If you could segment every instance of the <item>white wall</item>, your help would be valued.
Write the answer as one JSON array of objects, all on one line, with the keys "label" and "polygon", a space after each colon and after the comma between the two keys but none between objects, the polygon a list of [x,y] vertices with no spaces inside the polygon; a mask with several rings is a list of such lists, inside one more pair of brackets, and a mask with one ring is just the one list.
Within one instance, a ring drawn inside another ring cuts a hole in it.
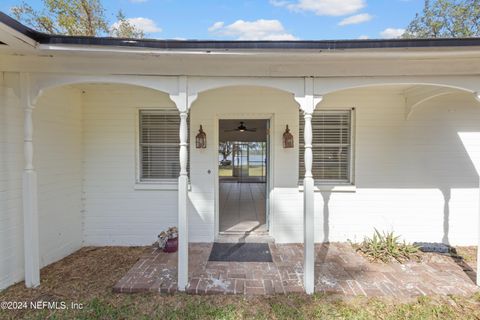
[{"label": "white wall", "polygon": [[[20,108],[18,99],[13,89],[6,87],[7,83],[2,83],[5,75],[1,74],[0,79],[0,290],[22,279],[24,274],[23,257],[23,227],[22,204],[22,180],[23,158],[23,112]],[[9,86],[13,86],[10,82]]]},{"label": "white wall", "polygon": [[[298,139],[298,106],[291,94],[272,89],[253,87],[228,87],[205,92],[201,94],[192,106],[190,113],[191,135],[192,139],[196,134],[200,125],[202,125],[208,140],[206,149],[191,148],[191,187],[190,198],[193,204],[190,211],[190,229],[194,228],[200,231],[191,236],[191,241],[214,241],[215,205],[215,195],[214,186],[218,161],[218,119],[239,119],[260,116],[264,118],[270,118],[271,131],[273,187],[277,188],[292,187],[296,185],[298,168],[297,158],[298,150],[298,140],[293,149],[282,149],[282,135],[288,123],[293,135]],[[281,210],[275,203],[273,210]],[[297,209],[296,200],[292,206]]]},{"label": "white wall", "polygon": [[[83,87],[83,104],[84,188],[85,207],[84,220],[84,244],[89,245],[144,245],[154,242],[159,231],[177,223],[177,190],[135,190],[136,170],[135,160],[137,151],[136,135],[138,128],[136,116],[140,108],[176,108],[165,94],[146,89],[129,86],[115,85],[91,85]],[[190,115],[190,134],[192,143],[201,123],[207,135],[207,149],[190,148],[190,170],[191,189],[189,193],[189,240],[193,242],[209,242],[214,240],[214,221],[215,196],[214,187],[217,158],[217,148],[214,138],[218,117],[238,119],[255,115],[260,109],[264,117],[271,117],[272,130],[278,134],[272,135],[274,159],[274,186],[278,188],[295,186],[297,182],[297,164],[298,142],[293,149],[283,149],[281,137],[287,123],[298,140],[298,107],[291,95],[277,90],[251,87],[238,87],[215,90],[201,94],[192,107]],[[296,199],[299,191],[295,190]],[[296,201],[294,207],[298,209]]]},{"label": "white wall", "polygon": [[[66,87],[59,89],[49,90],[39,101],[34,111],[34,164],[38,174],[39,230],[40,266],[44,266],[60,259],[81,247],[82,240],[81,227],[81,185],[82,181],[81,158],[81,118],[80,91]],[[10,88],[0,87],[0,290],[24,278],[23,227],[22,196],[22,174],[24,162],[23,153],[23,111],[20,106],[17,94],[12,88],[18,88],[18,76],[11,74],[5,74],[5,84]]]},{"label": "white wall", "polygon": [[39,100],[34,111],[33,123],[34,127],[34,163],[38,177],[38,190],[40,265],[44,266],[56,261],[79,249],[82,244],[82,151],[82,141],[81,90],[67,86],[48,90]]},{"label": "white wall", "polygon": [[[399,89],[376,89],[351,90],[328,95],[318,108],[337,110],[355,108],[355,178],[356,192],[316,192],[316,241],[331,241],[362,240],[365,235],[372,235],[374,228],[386,231],[394,231],[410,241],[430,241],[464,245],[476,243],[479,206],[478,175],[460,138],[459,132],[480,132],[480,109],[471,95],[458,93],[433,99],[414,112],[410,119],[406,121],[404,98]],[[214,237],[215,204],[216,136],[219,117],[235,118],[252,117],[261,112],[272,117],[273,181],[271,216],[271,233],[277,242],[303,242],[303,193],[299,191],[297,178],[298,166],[298,108],[289,94],[269,89],[241,87],[232,87],[209,91],[200,95],[191,110],[191,137],[195,135],[200,123],[207,134],[208,148],[204,150],[191,149],[191,191],[190,226],[196,229],[192,241],[212,241]],[[286,123],[290,126],[296,141],[295,149],[282,149],[281,139]],[[324,208],[324,219],[319,215]],[[324,231],[326,238],[320,237]]]},{"label": "white wall", "polygon": [[[365,235],[371,235],[374,228],[387,231],[393,230],[410,241],[448,242],[454,245],[471,245],[476,243],[479,209],[478,175],[460,138],[459,132],[480,132],[480,109],[477,102],[469,95],[460,93],[433,99],[415,111],[409,120],[405,120],[404,97],[392,90],[349,90],[327,96],[319,108],[334,109],[355,107],[356,123],[355,127],[356,135],[355,175],[356,193],[316,193],[316,230],[324,230],[328,241],[362,240]],[[293,189],[276,189],[275,236],[278,242],[302,241],[303,221],[301,195],[295,205],[296,194]],[[318,212],[324,207],[324,225]],[[317,232],[316,241],[321,241],[320,232]]]},{"label": "white wall", "polygon": [[83,110],[84,180],[84,197],[85,201],[84,224],[84,245],[145,245],[153,243],[160,231],[177,224],[177,190],[135,190],[137,153],[136,138],[138,129],[137,120],[138,110],[142,108],[176,108],[173,103],[166,94],[143,88],[119,85],[92,85],[83,87]]}]

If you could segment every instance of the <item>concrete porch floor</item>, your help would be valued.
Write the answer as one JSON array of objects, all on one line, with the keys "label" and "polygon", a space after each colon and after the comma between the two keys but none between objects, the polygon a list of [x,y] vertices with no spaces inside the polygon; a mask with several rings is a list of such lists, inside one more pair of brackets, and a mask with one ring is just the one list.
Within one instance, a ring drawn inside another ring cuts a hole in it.
[{"label": "concrete porch floor", "polygon": [[[433,254],[425,254],[422,262],[409,262],[403,265],[397,263],[383,264],[371,263],[354,251],[349,244],[340,243],[316,245],[316,280],[315,291],[319,293],[336,294],[346,296],[388,297],[398,299],[405,299],[423,295],[447,294],[460,295],[470,295],[478,290],[473,281],[475,274],[468,266],[457,263],[450,257]],[[189,253],[189,284],[186,293],[197,294],[282,294],[293,292],[303,292],[303,246],[299,244],[269,244],[273,259],[273,263],[231,262],[212,262],[208,261],[212,243],[190,244]],[[168,254],[152,246],[113,288],[115,292],[133,293],[138,292],[154,292],[171,293],[176,292],[177,260],[177,253]]]}]

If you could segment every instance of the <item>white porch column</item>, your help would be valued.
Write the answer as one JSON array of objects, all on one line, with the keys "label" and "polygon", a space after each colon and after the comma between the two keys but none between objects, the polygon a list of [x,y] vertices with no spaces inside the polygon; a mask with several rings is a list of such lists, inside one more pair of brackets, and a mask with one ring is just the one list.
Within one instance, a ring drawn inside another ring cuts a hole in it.
[{"label": "white porch column", "polygon": [[[478,236],[477,249],[477,267],[476,274],[477,274],[476,278],[476,282],[477,286],[480,286],[480,200],[479,202],[478,222],[478,233],[477,238]],[[474,95],[475,99],[480,103],[480,90],[479,92],[475,92]],[[479,176],[479,184],[480,182],[480,174],[479,167],[475,166],[477,168],[477,172]],[[480,197],[480,184],[479,186],[479,199]]]},{"label": "white porch column", "polygon": [[311,121],[313,112],[304,111],[305,126],[304,129],[304,141],[305,147],[304,154],[305,174],[303,182],[304,190],[304,285],[307,294],[314,294],[314,269],[315,261],[314,238],[314,181],[312,173],[312,163],[313,159],[312,146],[312,128]]},{"label": "white porch column", "polygon": [[[479,202],[479,206],[478,225],[478,233],[477,238],[478,236],[477,249],[477,263],[476,278],[476,282],[477,286],[480,286],[480,200]],[[480,197],[480,184],[479,186],[479,199]],[[479,177],[480,179],[480,174]]]},{"label": "white porch column", "polygon": [[314,78],[305,78],[305,92],[303,97],[295,97],[299,103],[304,115],[305,124],[304,125],[304,157],[305,173],[303,182],[304,192],[304,286],[307,294],[313,294],[315,282],[315,269],[314,226],[314,180],[312,172],[313,155],[312,150],[312,116],[317,104],[321,101],[322,97],[314,97]]},{"label": "white porch column", "polygon": [[25,165],[23,175],[23,212],[24,234],[24,248],[25,270],[25,285],[29,288],[40,286],[39,244],[38,217],[37,184],[37,175],[33,165],[33,120],[32,115],[34,106],[31,102],[29,76],[23,73],[20,76],[20,96],[21,106],[24,110],[24,157]]},{"label": "white porch column", "polygon": [[186,288],[188,283],[188,222],[187,217],[188,213],[187,209],[188,185],[188,174],[187,170],[188,148],[187,138],[188,134],[187,120],[188,114],[185,110],[179,114],[181,119],[179,137],[180,135],[180,149],[179,153],[180,165],[180,174],[178,180],[178,227],[179,237],[178,266],[178,289],[183,292]]},{"label": "white porch column", "polygon": [[169,96],[175,103],[180,113],[180,127],[179,131],[180,147],[179,155],[180,171],[178,181],[178,268],[178,291],[185,291],[188,284],[188,200],[188,174],[187,170],[188,152],[188,130],[187,121],[189,108],[198,95],[188,93],[188,81],[186,76],[180,76],[178,79],[178,92]]}]

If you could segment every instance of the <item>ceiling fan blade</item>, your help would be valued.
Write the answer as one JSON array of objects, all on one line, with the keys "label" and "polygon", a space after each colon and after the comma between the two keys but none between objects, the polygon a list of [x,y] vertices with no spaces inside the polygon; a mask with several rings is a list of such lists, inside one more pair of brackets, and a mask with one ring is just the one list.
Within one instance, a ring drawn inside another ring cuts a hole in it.
[{"label": "ceiling fan blade", "polygon": [[240,126],[234,129],[226,130],[223,131],[225,132],[255,132],[258,130],[255,128],[249,129],[245,126],[243,120],[241,123],[240,121]]}]

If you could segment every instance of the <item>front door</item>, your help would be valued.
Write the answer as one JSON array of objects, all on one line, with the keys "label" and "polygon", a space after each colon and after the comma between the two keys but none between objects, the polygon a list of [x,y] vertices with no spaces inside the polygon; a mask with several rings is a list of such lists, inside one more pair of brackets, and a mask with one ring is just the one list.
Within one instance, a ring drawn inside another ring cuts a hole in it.
[{"label": "front door", "polygon": [[256,233],[260,234],[268,232],[267,213],[267,195],[268,149],[268,120],[245,119],[243,120],[220,120],[219,127],[219,155],[218,159],[219,171],[219,230],[221,234],[235,233],[245,234]]}]

